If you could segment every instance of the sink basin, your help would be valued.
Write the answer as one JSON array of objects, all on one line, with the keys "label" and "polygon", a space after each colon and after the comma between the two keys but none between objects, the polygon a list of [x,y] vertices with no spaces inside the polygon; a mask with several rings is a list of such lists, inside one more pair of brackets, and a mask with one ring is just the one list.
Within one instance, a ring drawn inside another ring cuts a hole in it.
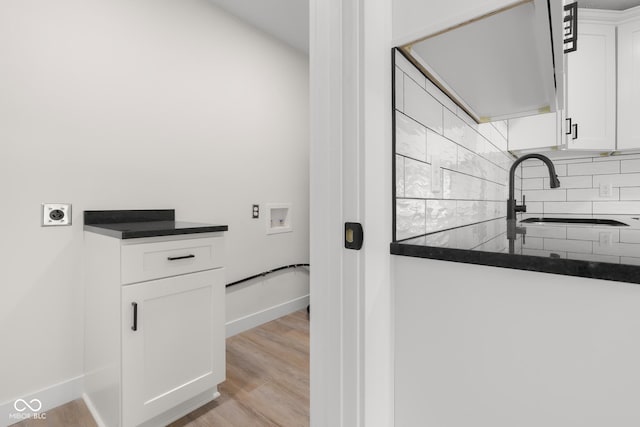
[{"label": "sink basin", "polygon": [[541,217],[537,218],[529,218],[519,221],[522,223],[538,223],[542,224],[546,223],[567,224],[597,225],[604,226],[629,226],[628,224],[615,220],[610,219],[588,218],[552,218]]}]

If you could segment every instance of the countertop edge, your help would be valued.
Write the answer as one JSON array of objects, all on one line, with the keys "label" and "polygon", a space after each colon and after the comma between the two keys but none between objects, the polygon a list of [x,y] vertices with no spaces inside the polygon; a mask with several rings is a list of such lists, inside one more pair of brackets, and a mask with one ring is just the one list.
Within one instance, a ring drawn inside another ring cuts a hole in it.
[{"label": "countertop edge", "polygon": [[115,230],[94,225],[84,225],[84,231],[87,231],[124,240],[139,238],[158,237],[164,236],[183,235],[218,232],[228,231],[228,225],[221,225],[203,226],[190,228],[172,229],[145,230],[135,231],[123,231]]},{"label": "countertop edge", "polygon": [[465,263],[539,272],[622,282],[640,284],[640,266],[558,258],[544,258],[536,256],[488,252],[460,249],[447,248],[399,243],[390,243],[390,254],[396,255]]}]

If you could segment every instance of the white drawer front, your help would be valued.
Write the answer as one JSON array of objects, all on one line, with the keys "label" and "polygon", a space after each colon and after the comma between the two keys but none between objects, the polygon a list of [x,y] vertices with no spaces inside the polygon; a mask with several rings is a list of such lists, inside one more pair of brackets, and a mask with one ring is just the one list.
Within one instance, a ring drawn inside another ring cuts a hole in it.
[{"label": "white drawer front", "polygon": [[121,284],[128,284],[166,277],[174,276],[188,273],[222,267],[224,263],[223,254],[223,237],[218,237],[203,238],[134,244],[122,246],[121,257]]}]

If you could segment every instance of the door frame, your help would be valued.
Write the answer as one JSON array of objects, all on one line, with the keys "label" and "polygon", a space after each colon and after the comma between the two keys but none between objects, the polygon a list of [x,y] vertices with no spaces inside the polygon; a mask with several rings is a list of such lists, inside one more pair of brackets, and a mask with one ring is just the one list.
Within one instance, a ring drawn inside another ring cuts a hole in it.
[{"label": "door frame", "polygon": [[[310,89],[311,111],[310,187],[311,331],[310,353],[311,407],[311,425],[336,427],[393,426],[392,305],[389,244],[391,240],[391,72],[391,0],[310,0]],[[343,245],[344,225],[346,221],[363,223],[364,245],[361,251],[346,250]]]}]

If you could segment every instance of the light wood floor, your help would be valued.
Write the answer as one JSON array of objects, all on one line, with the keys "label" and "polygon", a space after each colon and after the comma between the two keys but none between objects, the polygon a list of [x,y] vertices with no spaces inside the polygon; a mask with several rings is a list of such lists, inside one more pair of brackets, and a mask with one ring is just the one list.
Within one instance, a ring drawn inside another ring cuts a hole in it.
[{"label": "light wood floor", "polygon": [[[304,427],[309,426],[309,323],[306,310],[301,310],[227,339],[227,380],[218,388],[222,396],[171,424],[170,427],[259,427],[263,426]],[[47,420],[27,420],[14,425],[14,427],[97,427],[83,401],[77,400],[47,412]]]}]

